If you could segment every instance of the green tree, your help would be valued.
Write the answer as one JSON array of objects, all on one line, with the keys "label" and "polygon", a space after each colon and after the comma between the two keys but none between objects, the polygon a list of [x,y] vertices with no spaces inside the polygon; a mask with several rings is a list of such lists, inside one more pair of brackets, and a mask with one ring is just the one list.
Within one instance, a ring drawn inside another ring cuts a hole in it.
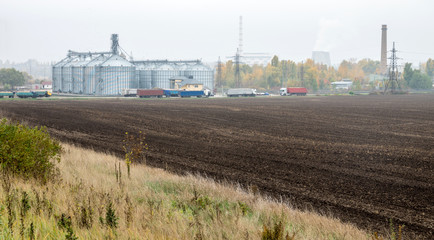
[{"label": "green tree", "polygon": [[408,85],[409,85],[413,75],[413,71],[414,72],[411,66],[413,64],[409,63],[405,63],[403,77],[405,81],[407,84]]},{"label": "green tree", "polygon": [[12,68],[7,68],[5,69],[0,69],[0,83],[5,86],[3,87],[7,90],[11,90],[15,88],[16,86],[23,85],[25,82],[25,78],[22,72],[20,72]]},{"label": "green tree", "polygon": [[271,61],[271,65],[274,67],[279,67],[279,60],[278,56],[275,55],[272,59]]},{"label": "green tree", "polygon": [[361,59],[357,64],[361,67],[365,74],[366,75],[372,74],[376,73],[380,66],[380,62],[379,61],[375,61],[370,59]]},{"label": "green tree", "polygon": [[421,73],[420,70],[415,70],[409,83],[409,86],[414,89],[431,89],[433,83],[431,78],[426,74]]},{"label": "green tree", "polygon": [[426,63],[426,71],[427,75],[431,77],[432,79],[434,76],[434,60],[430,58],[429,58],[427,62]]}]

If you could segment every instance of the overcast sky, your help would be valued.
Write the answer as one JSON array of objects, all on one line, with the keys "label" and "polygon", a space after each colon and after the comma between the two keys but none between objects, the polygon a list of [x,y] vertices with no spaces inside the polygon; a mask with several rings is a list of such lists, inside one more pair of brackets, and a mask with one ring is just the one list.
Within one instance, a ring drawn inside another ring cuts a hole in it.
[{"label": "overcast sky", "polygon": [[381,25],[388,24],[388,49],[394,40],[402,61],[417,63],[434,57],[434,1],[430,0],[362,0],[358,1],[348,0],[265,0],[261,1],[249,0],[152,0],[61,0],[0,0],[0,60],[24,61],[30,58],[40,61],[58,61],[65,57],[69,49],[77,51],[105,51],[110,49],[110,34],[115,33],[119,34],[120,46],[137,60],[146,59],[201,59],[208,62],[234,55],[238,46],[239,28],[239,16],[243,15],[243,52],[265,52],[286,59],[300,61],[311,57],[313,50],[330,51],[332,64],[337,64],[346,59],[355,59],[370,58],[376,60],[380,59]]}]

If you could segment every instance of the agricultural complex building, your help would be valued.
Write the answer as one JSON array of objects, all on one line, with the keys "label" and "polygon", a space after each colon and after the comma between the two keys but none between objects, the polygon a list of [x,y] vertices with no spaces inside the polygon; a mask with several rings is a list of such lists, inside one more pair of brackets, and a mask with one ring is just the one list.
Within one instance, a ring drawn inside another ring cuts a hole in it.
[{"label": "agricultural complex building", "polygon": [[112,43],[111,51],[107,52],[79,52],[69,51],[66,58],[53,65],[52,69],[53,83],[53,91],[56,92],[91,95],[121,95],[123,89],[150,89],[157,88],[170,89],[170,78],[177,76],[182,76],[195,82],[200,83],[205,87],[212,90],[214,87],[214,70],[203,64],[200,60],[186,61],[151,60],[141,61],[128,61],[119,51],[118,34],[113,34],[111,39]]}]

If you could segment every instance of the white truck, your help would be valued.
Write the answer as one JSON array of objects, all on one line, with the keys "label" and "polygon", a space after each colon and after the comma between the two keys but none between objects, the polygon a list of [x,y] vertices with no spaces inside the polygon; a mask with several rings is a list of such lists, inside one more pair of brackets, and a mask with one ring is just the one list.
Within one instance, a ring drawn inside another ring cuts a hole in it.
[{"label": "white truck", "polygon": [[256,96],[256,89],[246,88],[233,88],[228,90],[226,95],[229,97],[245,97],[252,96],[252,97]]},{"label": "white truck", "polygon": [[126,97],[136,97],[137,95],[137,89],[122,89],[122,95]]}]

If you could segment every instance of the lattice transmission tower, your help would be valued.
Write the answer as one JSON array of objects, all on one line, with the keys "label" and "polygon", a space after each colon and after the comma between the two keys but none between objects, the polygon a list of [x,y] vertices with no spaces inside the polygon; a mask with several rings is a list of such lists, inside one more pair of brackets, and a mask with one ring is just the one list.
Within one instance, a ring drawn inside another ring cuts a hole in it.
[{"label": "lattice transmission tower", "polygon": [[398,80],[399,75],[398,68],[399,66],[396,60],[401,59],[396,56],[397,51],[395,48],[395,42],[393,42],[393,47],[391,51],[391,57],[389,57],[390,61],[389,69],[388,74],[388,78],[386,82],[385,83],[384,94],[385,92],[386,94],[389,89],[392,94],[397,92],[397,88],[401,91],[401,87]]}]

